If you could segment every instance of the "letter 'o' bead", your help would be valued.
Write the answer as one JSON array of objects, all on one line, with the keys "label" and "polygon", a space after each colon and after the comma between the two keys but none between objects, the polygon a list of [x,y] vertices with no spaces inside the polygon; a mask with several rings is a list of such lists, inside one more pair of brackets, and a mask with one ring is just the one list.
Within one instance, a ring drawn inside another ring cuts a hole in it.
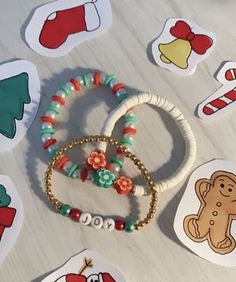
[{"label": "letter 'o' bead", "polygon": [[83,213],[80,215],[79,222],[84,225],[89,225],[92,219],[92,215],[89,213]]},{"label": "letter 'o' bead", "polygon": [[114,219],[110,218],[106,218],[103,223],[103,228],[108,231],[113,231],[115,228],[115,223]]},{"label": "letter 'o' bead", "polygon": [[103,225],[103,218],[100,216],[95,216],[92,218],[91,225],[92,226],[96,229],[101,229]]}]

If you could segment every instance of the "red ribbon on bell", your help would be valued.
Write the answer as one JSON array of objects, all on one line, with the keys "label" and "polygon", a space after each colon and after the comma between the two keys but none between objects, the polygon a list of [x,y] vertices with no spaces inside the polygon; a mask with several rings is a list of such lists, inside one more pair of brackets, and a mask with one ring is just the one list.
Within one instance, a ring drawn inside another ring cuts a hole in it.
[{"label": "red ribbon on bell", "polygon": [[16,209],[8,207],[0,207],[0,242],[2,237],[5,228],[8,228],[12,226],[16,213]]},{"label": "red ribbon on bell", "polygon": [[180,20],[175,23],[175,26],[171,27],[170,30],[171,35],[179,39],[187,40],[190,44],[193,51],[200,55],[202,55],[212,46],[213,42],[212,38],[206,35],[202,34],[195,34],[187,23],[181,20]]}]

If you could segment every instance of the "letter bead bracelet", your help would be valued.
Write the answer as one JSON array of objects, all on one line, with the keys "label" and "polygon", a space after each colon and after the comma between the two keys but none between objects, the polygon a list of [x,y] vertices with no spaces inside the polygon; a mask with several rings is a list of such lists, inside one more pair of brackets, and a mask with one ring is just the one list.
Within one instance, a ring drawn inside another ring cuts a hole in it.
[{"label": "letter bead bracelet", "polygon": [[[90,225],[96,229],[100,229],[102,228],[109,231],[115,230],[124,230],[127,232],[132,232],[135,230],[137,230],[145,225],[150,223],[156,212],[157,202],[157,197],[158,193],[154,183],[151,179],[150,175],[145,167],[137,157],[133,154],[122,144],[117,140],[110,137],[102,136],[88,136],[72,142],[60,148],[55,154],[51,160],[45,174],[45,191],[49,200],[56,211],[65,216],[70,217],[74,221],[80,222],[83,225]],[[126,221],[122,219],[114,219],[110,217],[105,219],[99,215],[92,216],[89,212],[83,212],[77,208],[73,208],[69,205],[61,202],[55,197],[52,191],[52,177],[53,171],[63,155],[69,150],[80,145],[90,142],[105,142],[115,146],[116,149],[120,151],[125,158],[129,158],[134,164],[143,176],[151,195],[150,207],[144,219],[140,220],[136,223],[131,220]]]},{"label": "letter bead bracelet", "polygon": [[[196,153],[196,142],[190,125],[180,110],[170,102],[164,98],[154,94],[150,93],[143,93],[141,94],[132,96],[124,101],[110,113],[103,126],[102,131],[102,135],[111,136],[114,127],[116,122],[125,114],[127,110],[141,104],[147,103],[155,106],[163,110],[169,114],[173,119],[177,125],[181,132],[185,142],[185,153],[184,158],[179,168],[175,171],[173,175],[161,181],[156,184],[155,189],[159,192],[169,189],[173,187],[182,181],[190,171],[195,159]],[[133,190],[133,194],[139,196],[146,195],[150,192],[146,191],[143,186],[135,185]],[[97,147],[101,150],[106,151],[106,144],[102,143]]]},{"label": "letter bead bracelet", "polygon": [[[84,75],[72,79],[64,85],[61,88],[56,94],[51,97],[52,101],[46,111],[45,115],[41,116],[42,125],[41,128],[41,139],[43,144],[43,148],[49,152],[52,158],[59,149],[57,139],[54,137],[55,133],[56,118],[61,112],[61,108],[72,94],[78,94],[82,87],[97,86],[108,86],[111,88],[113,95],[117,98],[119,103],[127,98],[128,94],[123,83],[118,82],[114,75],[109,75],[99,72],[93,72],[95,73],[83,74]],[[78,164],[73,163],[67,155],[63,155],[58,165],[58,169],[62,169],[69,177],[77,178],[80,177],[84,182],[88,179],[93,179],[93,174],[85,167],[79,167]],[[125,145],[128,149],[133,145],[133,137],[136,133],[135,123],[137,118],[131,109],[126,112],[123,119],[124,125],[122,132],[123,136],[120,142]],[[121,168],[123,167],[124,159],[123,155],[118,151],[116,155],[111,161],[109,169],[118,174]]]}]

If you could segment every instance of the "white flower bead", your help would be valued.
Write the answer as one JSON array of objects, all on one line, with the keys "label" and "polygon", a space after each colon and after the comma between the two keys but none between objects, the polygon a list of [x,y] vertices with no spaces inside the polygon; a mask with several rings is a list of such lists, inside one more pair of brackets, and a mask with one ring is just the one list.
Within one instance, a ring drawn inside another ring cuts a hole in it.
[{"label": "white flower bead", "polygon": [[63,166],[63,168],[64,172],[68,173],[70,169],[73,164],[71,161],[67,161]]},{"label": "white flower bead", "polygon": [[101,84],[103,84],[106,78],[106,74],[105,74],[101,72],[100,74],[100,78]]},{"label": "white flower bead", "polygon": [[72,176],[72,178],[79,178],[80,176],[80,170],[78,169],[76,169]]},{"label": "white flower bead", "polygon": [[60,97],[64,99],[66,98],[66,93],[64,91],[60,90],[58,90],[55,95]]},{"label": "white flower bead", "polygon": [[117,79],[115,79],[111,80],[111,82],[109,84],[110,87],[112,88],[117,84],[119,83]]},{"label": "white flower bead", "polygon": [[127,91],[123,88],[119,89],[116,93],[116,95],[117,97],[123,94],[127,93]]},{"label": "white flower bead", "polygon": [[101,229],[103,225],[103,218],[100,216],[95,216],[92,218],[91,225],[92,226],[96,229]]},{"label": "white flower bead", "polygon": [[53,106],[57,108],[58,109],[62,108],[61,107],[61,104],[60,103],[56,101],[52,101],[51,104]]},{"label": "white flower bead", "polygon": [[75,78],[77,81],[81,86],[84,85],[84,82],[82,77],[80,76],[78,76]]},{"label": "white flower bead", "polygon": [[128,122],[124,124],[125,129],[126,127],[135,129],[136,127],[133,123],[129,122]]},{"label": "white flower bead", "polygon": [[67,89],[71,92],[75,91],[75,87],[74,86],[71,82],[67,82],[65,85]]},{"label": "white flower bead", "polygon": [[88,225],[90,224],[92,219],[92,215],[89,213],[82,213],[79,218],[79,222],[84,225]]},{"label": "white flower bead", "polygon": [[50,117],[54,119],[56,118],[56,113],[52,111],[47,111],[45,114],[45,115]]},{"label": "white flower bead", "polygon": [[43,134],[41,137],[42,142],[45,143],[47,140],[52,139],[52,135],[50,134]]},{"label": "white flower bead", "polygon": [[53,128],[53,125],[51,123],[47,122],[43,122],[41,126],[42,129],[49,128]]},{"label": "white flower bead", "polygon": [[108,231],[113,231],[115,228],[115,221],[111,218],[106,218],[103,223],[103,228]]},{"label": "white flower bead", "polygon": [[113,163],[111,164],[112,170],[116,175],[118,174],[120,170],[120,166],[116,163]]},{"label": "white flower bead", "polygon": [[94,74],[93,73],[89,73],[88,75],[87,73],[87,78],[88,78],[90,83],[93,84],[94,82]]},{"label": "white flower bead", "polygon": [[54,152],[58,147],[55,143],[54,145],[52,145],[48,147],[48,151],[50,154]]}]

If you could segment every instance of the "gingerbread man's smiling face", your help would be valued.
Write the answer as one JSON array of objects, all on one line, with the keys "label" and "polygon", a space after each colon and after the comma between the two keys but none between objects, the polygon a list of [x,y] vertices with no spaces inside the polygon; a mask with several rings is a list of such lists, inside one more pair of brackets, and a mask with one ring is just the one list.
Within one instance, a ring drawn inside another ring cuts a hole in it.
[{"label": "gingerbread man's smiling face", "polygon": [[233,178],[229,176],[231,175],[222,174],[222,175],[216,177],[213,183],[214,188],[218,190],[222,197],[227,198],[231,200],[235,200],[236,198],[236,184],[235,179],[231,179]]}]

